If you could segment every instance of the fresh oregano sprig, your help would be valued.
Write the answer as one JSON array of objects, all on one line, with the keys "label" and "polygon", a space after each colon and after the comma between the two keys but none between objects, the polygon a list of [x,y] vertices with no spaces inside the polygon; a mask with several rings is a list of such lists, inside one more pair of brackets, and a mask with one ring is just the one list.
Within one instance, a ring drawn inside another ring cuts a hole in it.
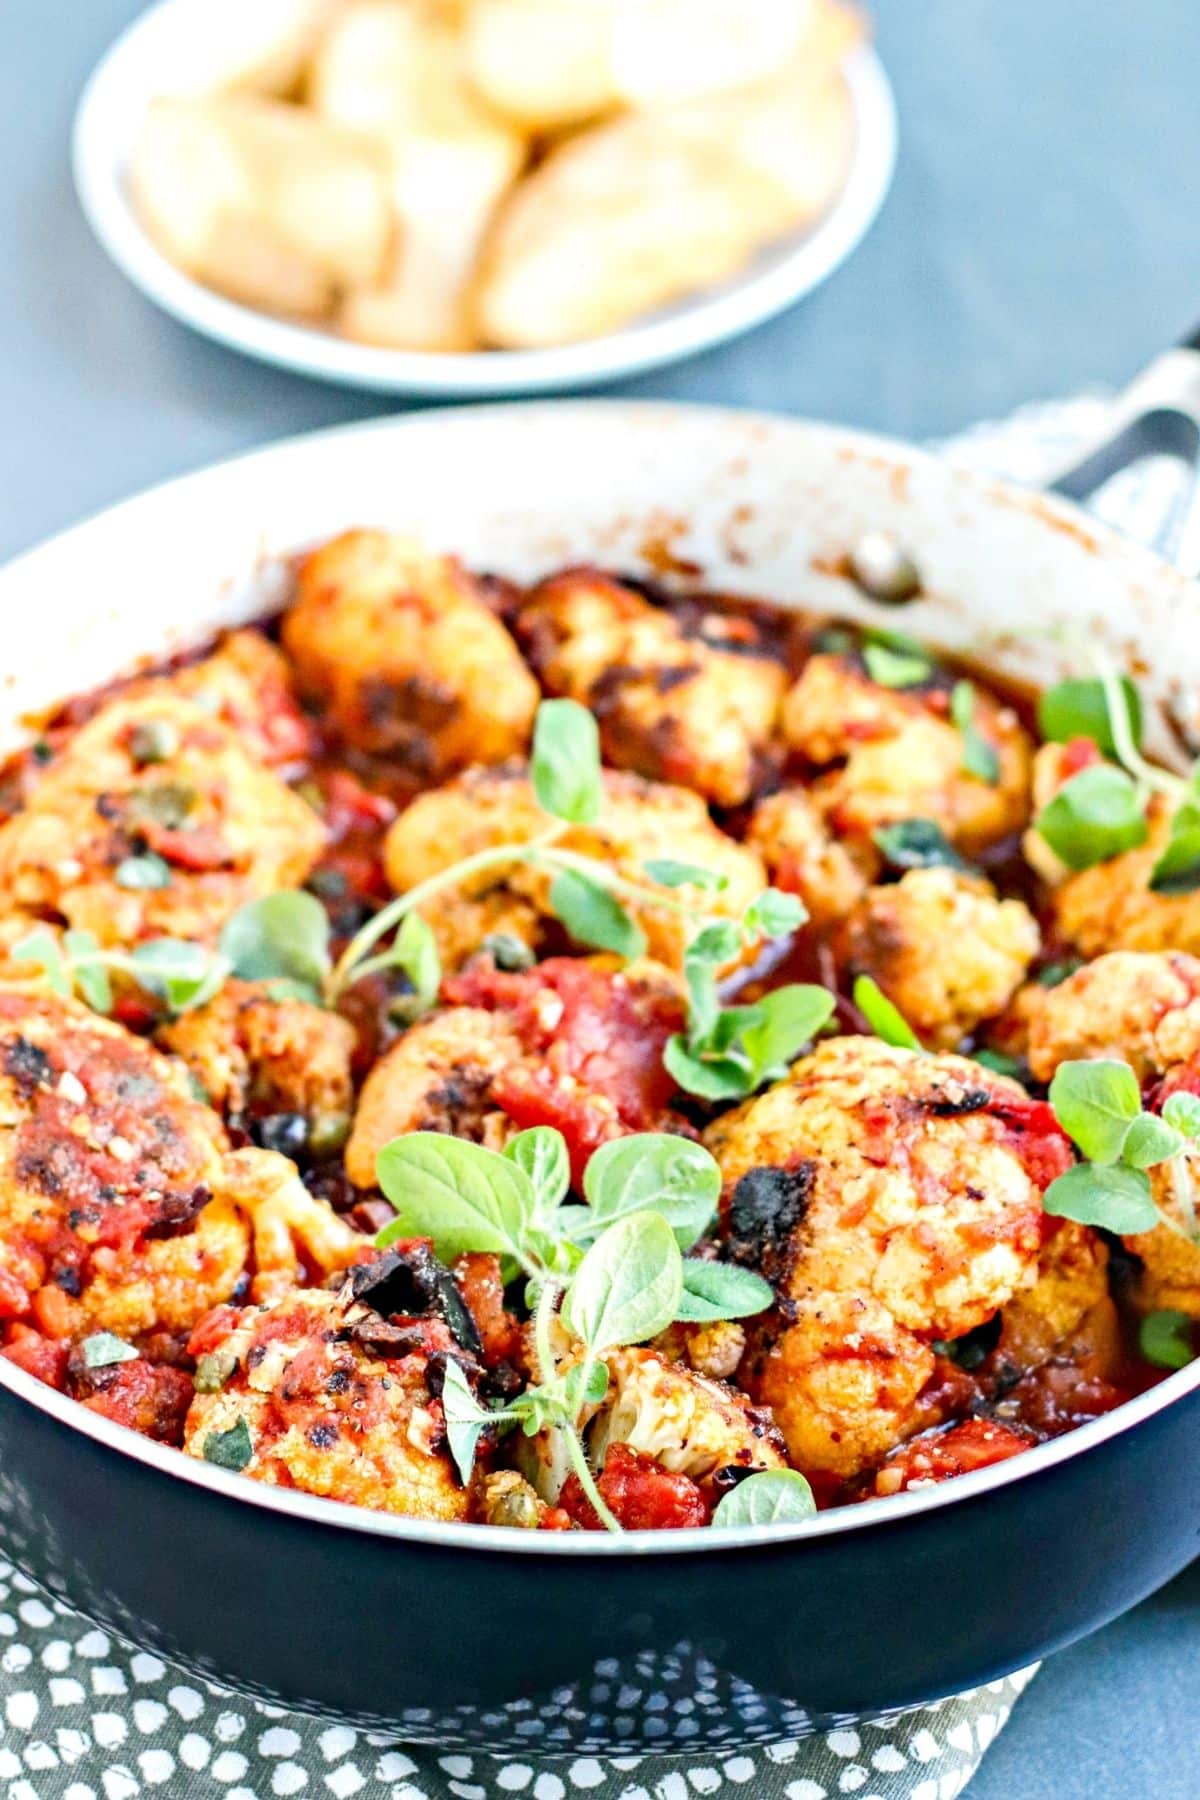
[{"label": "fresh oregano sprig", "polygon": [[[456,862],[391,901],[366,922],[334,963],[327,914],[316,896],[305,891],[283,891],[248,902],[229,919],[215,948],[166,937],[128,951],[101,949],[91,934],[67,932],[61,944],[47,928],[35,929],[13,954],[40,967],[58,992],[77,994],[98,1011],[112,1010],[111,973],[124,974],[180,1012],[210,999],[229,977],[272,980],[278,992],[333,1007],[350,986],[373,974],[399,969],[411,990],[398,1003],[413,1018],[434,1003],[442,974],[434,935],[420,911],[442,893],[481,873],[524,865],[544,869],[552,876],[549,905],[577,944],[633,958],[644,952],[646,939],[629,906],[674,913],[703,925],[712,915],[703,901],[676,895],[670,890],[687,885],[702,895],[719,893],[727,884],[724,877],[698,866],[663,858],[646,863],[646,882],[622,876],[600,859],[565,849],[559,841],[572,826],[594,823],[603,810],[603,789],[598,733],[592,713],[571,700],[551,700],[538,707],[530,765],[532,790],[547,819],[544,829],[525,840],[496,845]],[[757,904],[764,937],[779,910],[769,891]],[[152,871],[138,871],[138,885],[148,885]]]},{"label": "fresh oregano sprig", "polygon": [[[759,1313],[773,1302],[771,1286],[750,1271],[684,1257],[712,1222],[720,1189],[720,1172],[709,1152],[692,1140],[653,1132],[615,1140],[593,1154],[584,1176],[585,1206],[569,1202],[567,1149],[560,1133],[543,1126],[517,1135],[502,1153],[438,1133],[413,1133],[395,1140],[380,1152],[377,1167],[380,1184],[397,1213],[376,1239],[381,1248],[402,1237],[427,1236],[445,1260],[473,1250],[497,1254],[507,1270],[525,1273],[532,1298],[540,1382],[500,1408],[488,1408],[475,1397],[461,1370],[448,1368],[442,1399],[450,1448],[464,1480],[469,1479],[480,1437],[488,1429],[555,1430],[589,1500],[608,1530],[621,1529],[601,1497],[581,1439],[581,1416],[604,1397],[609,1380],[605,1352],[654,1338],[677,1319],[711,1320]],[[557,1311],[566,1330],[582,1347],[582,1357],[560,1372],[552,1327]]]},{"label": "fresh oregano sprig", "polygon": [[791,984],[769,991],[751,1004],[722,1005],[718,976],[750,945],[791,935],[807,914],[797,896],[769,888],[748,908],[741,921],[726,919],[710,922],[694,935],[685,950],[684,971],[688,994],[687,1029],[670,1037],[664,1051],[664,1064],[681,1089],[711,1101],[742,1098],[785,1073],[789,1063],[827,1023],[834,1009],[834,995],[816,984]]},{"label": "fresh oregano sprig", "polygon": [[[1111,1058],[1061,1063],[1050,1085],[1049,1099],[1058,1122],[1085,1159],[1051,1182],[1042,1200],[1047,1213],[1124,1235],[1144,1233],[1161,1223],[1193,1243],[1200,1243],[1200,1233],[1187,1154],[1200,1143],[1200,1098],[1182,1091],[1169,1095],[1160,1115],[1144,1110],[1136,1076],[1128,1064]],[[1147,1170],[1164,1166],[1184,1220],[1182,1224],[1156,1203]]]},{"label": "fresh oregano sprig", "polygon": [[1200,772],[1195,768],[1184,778],[1148,761],[1141,752],[1142,716],[1136,689],[1128,679],[1120,677],[1106,657],[1096,655],[1097,675],[1092,678],[1069,678],[1047,691],[1039,704],[1039,725],[1049,741],[1065,742],[1078,737],[1090,738],[1111,761],[1091,764],[1064,783],[1033,823],[1058,859],[1072,870],[1086,869],[1145,843],[1148,835],[1146,808],[1155,794],[1172,803],[1168,840],[1150,872],[1150,890],[1169,896],[1191,892],[1200,886]]}]

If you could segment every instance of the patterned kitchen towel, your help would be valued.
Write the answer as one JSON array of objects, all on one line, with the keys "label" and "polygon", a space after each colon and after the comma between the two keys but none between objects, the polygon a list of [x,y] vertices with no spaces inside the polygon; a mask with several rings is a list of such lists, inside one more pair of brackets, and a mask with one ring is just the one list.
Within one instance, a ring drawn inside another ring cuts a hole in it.
[{"label": "patterned kitchen towel", "polygon": [[401,1746],[384,1737],[257,1703],[200,1680],[98,1629],[46,1595],[10,1565],[0,1562],[0,1794],[7,1800],[239,1800],[300,1796],[305,1800],[600,1800],[700,1800],[744,1794],[748,1800],[950,1800],[962,1792],[1033,1670],[880,1723],[720,1754],[534,1761]]},{"label": "patterned kitchen towel", "polygon": [[[713,1753],[646,1757],[580,1757],[541,1762],[402,1746],[375,1734],[273,1708],[210,1685],[108,1634],[45,1595],[11,1565],[0,1562],[0,1800],[128,1800],[158,1794],[166,1800],[261,1800],[298,1795],[312,1800],[466,1800],[698,1800],[741,1793],[756,1800],[949,1800],[963,1792],[1033,1670],[909,1713],[812,1737]],[[1034,483],[1065,461],[1103,423],[1104,398],[1088,396],[1025,409],[1008,420],[982,425],[942,448],[957,461]],[[1096,511],[1134,536],[1150,537],[1172,501],[1179,470],[1159,459],[1147,459],[1097,496]]]}]

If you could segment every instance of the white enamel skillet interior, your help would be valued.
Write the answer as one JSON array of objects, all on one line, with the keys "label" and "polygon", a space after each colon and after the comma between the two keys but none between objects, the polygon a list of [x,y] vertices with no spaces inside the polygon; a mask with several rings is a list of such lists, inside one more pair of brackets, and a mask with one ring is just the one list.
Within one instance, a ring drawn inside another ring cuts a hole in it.
[{"label": "white enamel skillet interior", "polygon": [[[21,623],[0,678],[0,750],[28,736],[28,718],[66,697],[272,609],[283,596],[290,552],[359,524],[408,531],[473,566],[526,580],[567,563],[591,562],[808,609],[894,625],[1023,680],[1046,683],[1079,666],[1079,645],[1102,643],[1137,680],[1146,706],[1148,743],[1174,754],[1200,740],[1200,591],[1154,555],[1104,529],[1065,503],[965,472],[897,442],[809,423],[715,409],[600,401],[469,408],[374,422],[297,438],[160,486],[62,534],[0,569],[0,618]],[[762,1543],[762,1531],[589,1534],[502,1533],[490,1527],[406,1520],[255,1483],[151,1442],[92,1414],[0,1358],[0,1383],[64,1424],[170,1475],[255,1505],[344,1529],[445,1545],[555,1557],[679,1553]],[[828,1513],[774,1533],[780,1538],[832,1535],[952,1505],[1087,1452],[1200,1387],[1200,1360],[1102,1418],[1006,1462],[939,1486]],[[875,606],[830,568],[870,528],[886,531],[912,552],[923,575],[923,597],[899,611]]]}]

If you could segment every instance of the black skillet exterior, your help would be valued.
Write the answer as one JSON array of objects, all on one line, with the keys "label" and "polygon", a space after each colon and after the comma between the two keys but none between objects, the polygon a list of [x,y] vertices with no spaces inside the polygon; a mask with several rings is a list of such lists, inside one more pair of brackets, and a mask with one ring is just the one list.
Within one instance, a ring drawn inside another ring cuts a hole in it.
[{"label": "black skillet exterior", "polygon": [[6,1550],[61,1597],[129,1637],[245,1690],[442,1745],[538,1752],[695,1748],[800,1735],[807,1729],[928,1699],[994,1678],[1092,1630],[1163,1583],[1200,1550],[1200,1491],[1194,1478],[1200,1389],[1080,1454],[962,1502],[809,1541],[608,1559],[522,1556],[497,1546],[480,1552],[406,1541],[285,1516],[174,1478],[72,1430],[0,1385],[0,1536]]}]

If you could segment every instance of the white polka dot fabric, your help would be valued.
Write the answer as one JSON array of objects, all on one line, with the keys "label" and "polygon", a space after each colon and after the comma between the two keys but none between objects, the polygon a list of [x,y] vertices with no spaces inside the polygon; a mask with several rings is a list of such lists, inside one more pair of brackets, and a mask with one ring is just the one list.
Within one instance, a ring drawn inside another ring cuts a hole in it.
[{"label": "white polka dot fabric", "polygon": [[402,1746],[380,1735],[285,1712],[204,1682],[99,1629],[58,1602],[46,1599],[12,1564],[0,1562],[0,1800],[286,1800],[291,1795],[310,1800],[532,1800],[752,1800],[951,1800],[962,1792],[1033,1670],[898,1718],[720,1755],[607,1758],[584,1756],[539,1762]]}]

